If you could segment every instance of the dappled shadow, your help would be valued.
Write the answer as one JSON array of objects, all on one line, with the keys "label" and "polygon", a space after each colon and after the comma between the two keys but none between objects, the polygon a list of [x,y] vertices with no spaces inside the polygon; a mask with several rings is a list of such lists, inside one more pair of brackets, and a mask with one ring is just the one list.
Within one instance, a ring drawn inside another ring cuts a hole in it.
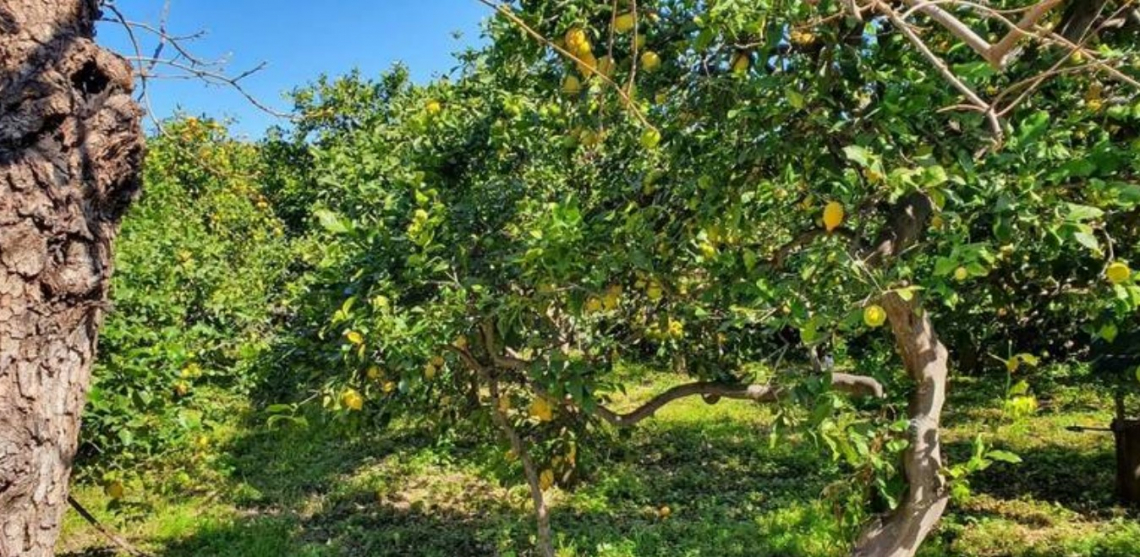
[{"label": "dappled shadow", "polygon": [[[373,476],[374,466],[397,451],[414,454],[432,443],[426,431],[414,428],[361,437],[310,429],[254,433],[229,445],[225,465],[233,467],[232,478],[240,485],[230,495],[244,511],[237,519],[204,523],[188,537],[168,542],[156,555],[171,557],[207,555],[224,557],[390,555],[460,556],[517,554],[530,556],[534,527],[524,491],[513,478],[504,478],[507,488],[494,484],[490,468],[482,468],[478,476],[434,474],[426,480],[406,477],[400,468]],[[750,423],[656,423],[632,438],[624,451],[612,453],[573,494],[554,495],[553,525],[562,545],[579,554],[594,554],[607,547],[622,555],[678,555],[717,551],[719,555],[836,555],[835,518],[817,502],[829,478],[815,452],[781,444],[769,450],[766,432]],[[450,458],[478,463],[484,459],[465,449],[452,449]],[[442,489],[419,485],[421,481],[450,482]],[[662,507],[670,507],[671,516],[661,514]]]}]

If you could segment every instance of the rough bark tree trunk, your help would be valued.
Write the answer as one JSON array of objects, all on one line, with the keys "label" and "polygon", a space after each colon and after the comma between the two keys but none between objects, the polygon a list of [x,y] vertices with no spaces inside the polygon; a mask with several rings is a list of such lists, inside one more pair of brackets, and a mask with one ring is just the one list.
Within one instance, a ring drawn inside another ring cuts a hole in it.
[{"label": "rough bark tree trunk", "polygon": [[144,151],[139,109],[132,99],[132,71],[127,61],[97,47],[92,40],[98,12],[98,0],[0,0],[0,557],[42,557],[51,556],[67,501],[68,481],[99,328],[106,303],[112,264],[112,244],[120,218],[139,188],[139,172]]},{"label": "rough bark tree trunk", "polygon": [[884,297],[883,302],[906,371],[916,385],[909,402],[908,413],[910,420],[908,433],[909,446],[902,457],[908,486],[907,492],[895,511],[868,524],[858,540],[852,554],[859,557],[912,557],[942,515],[948,502],[948,493],[940,471],[942,467],[939,432],[940,416],[945,399],[948,375],[948,352],[935,333],[931,320],[915,301],[907,301],[892,291]]}]

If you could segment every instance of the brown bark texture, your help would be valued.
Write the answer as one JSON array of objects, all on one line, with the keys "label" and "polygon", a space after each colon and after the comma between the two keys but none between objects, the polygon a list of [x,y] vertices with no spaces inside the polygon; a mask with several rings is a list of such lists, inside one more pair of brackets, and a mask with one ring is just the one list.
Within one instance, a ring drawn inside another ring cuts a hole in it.
[{"label": "brown bark texture", "polygon": [[112,244],[121,216],[137,192],[144,149],[140,110],[132,98],[132,70],[124,59],[99,48],[93,41],[98,0],[0,0],[0,557],[44,557],[52,554],[67,501],[68,481],[76,448],[80,417],[89,383],[98,330],[106,304],[112,265]]},{"label": "brown bark texture", "polygon": [[948,374],[948,351],[938,338],[928,314],[922,311],[915,300],[904,300],[898,293],[892,292],[883,297],[883,302],[905,369],[915,386],[908,405],[909,427],[907,433],[909,445],[902,458],[908,486],[906,494],[892,513],[872,521],[863,531],[852,554],[858,557],[911,557],[942,516],[949,500],[944,478],[941,474],[942,465],[939,431],[941,412],[945,402]]}]

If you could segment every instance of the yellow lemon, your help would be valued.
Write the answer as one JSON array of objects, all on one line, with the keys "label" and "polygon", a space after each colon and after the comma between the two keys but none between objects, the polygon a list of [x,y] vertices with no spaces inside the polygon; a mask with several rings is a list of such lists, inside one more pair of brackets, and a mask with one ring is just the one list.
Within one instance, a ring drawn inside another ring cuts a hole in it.
[{"label": "yellow lemon", "polygon": [[622,291],[620,284],[608,288],[603,299],[604,308],[608,311],[616,309],[620,303]]},{"label": "yellow lemon", "polygon": [[583,53],[589,52],[591,48],[585,31],[578,26],[569,30],[564,37],[564,41],[568,50],[572,53],[579,56]]},{"label": "yellow lemon", "polygon": [[614,29],[617,33],[622,34],[629,32],[635,27],[636,19],[632,13],[625,13],[617,17],[614,22]]},{"label": "yellow lemon", "polygon": [[828,232],[832,232],[842,224],[845,215],[845,211],[843,205],[835,200],[826,205],[823,214],[823,221],[825,228]]},{"label": "yellow lemon", "polygon": [[734,57],[731,63],[732,72],[736,74],[743,74],[749,71],[751,64],[751,57],[746,53],[737,53]]},{"label": "yellow lemon", "polygon": [[659,55],[652,51],[647,51],[641,55],[640,60],[641,67],[648,72],[653,72],[660,66],[661,60]]},{"label": "yellow lemon", "polygon": [[575,76],[569,75],[564,78],[562,85],[562,93],[568,96],[577,96],[581,91],[581,81]]},{"label": "yellow lemon", "polygon": [[1118,284],[1127,281],[1131,276],[1131,271],[1128,265],[1117,260],[1109,265],[1106,271],[1106,276],[1109,281],[1114,284]]},{"label": "yellow lemon", "polygon": [[964,267],[958,267],[954,273],[954,277],[957,281],[961,282],[966,280],[969,278],[969,274],[968,270]]},{"label": "yellow lemon", "polygon": [[545,491],[549,489],[553,486],[554,482],[554,472],[550,469],[544,469],[540,474],[539,483],[541,490]]},{"label": "yellow lemon", "polygon": [[105,486],[104,491],[107,496],[114,500],[119,500],[123,498],[125,494],[125,489],[122,483],[118,481],[112,481]]},{"label": "yellow lemon", "polygon": [[439,114],[442,110],[442,106],[440,102],[436,100],[431,100],[427,102],[426,107],[425,107],[428,114],[433,116]]},{"label": "yellow lemon", "polygon": [[809,45],[815,41],[815,35],[808,31],[793,30],[789,35],[790,40],[793,44],[800,45]]},{"label": "yellow lemon", "polygon": [[439,368],[444,366],[445,362],[444,358],[440,355],[432,356],[431,364]]},{"label": "yellow lemon", "polygon": [[870,327],[875,328],[882,326],[886,320],[886,314],[884,310],[881,306],[872,304],[864,308],[863,317],[865,324]]},{"label": "yellow lemon", "polygon": [[591,53],[587,52],[578,54],[579,61],[577,65],[579,72],[588,77],[592,75],[598,63],[597,58]]},{"label": "yellow lemon", "polygon": [[424,375],[425,379],[429,381],[433,380],[437,373],[438,367],[432,363],[430,363],[425,366],[424,371]]},{"label": "yellow lemon", "polygon": [[346,339],[351,343],[358,346],[364,344],[364,339],[362,334],[356,331],[347,331],[345,334]]},{"label": "yellow lemon", "polygon": [[362,409],[364,402],[362,395],[354,389],[348,389],[341,395],[341,403],[350,410],[357,411]]},{"label": "yellow lemon", "polygon": [[656,284],[653,284],[648,287],[646,293],[649,299],[653,301],[659,301],[663,296],[663,291],[660,285]]},{"label": "yellow lemon", "polygon": [[385,393],[390,393],[397,389],[397,383],[393,381],[388,381],[383,384],[382,388]]},{"label": "yellow lemon", "polygon": [[661,135],[659,131],[651,128],[645,131],[642,135],[640,140],[641,144],[645,149],[650,150],[655,149],[660,143],[661,139]]},{"label": "yellow lemon", "polygon": [[663,506],[658,509],[657,513],[660,518],[664,519],[670,517],[672,512],[670,506]]},{"label": "yellow lemon", "polygon": [[366,371],[366,375],[369,380],[376,380],[380,379],[383,375],[382,370],[377,366],[372,366]]},{"label": "yellow lemon", "polygon": [[543,398],[539,397],[533,401],[530,407],[530,415],[541,422],[551,421],[553,418],[553,410],[550,404]]},{"label": "yellow lemon", "polygon": [[596,297],[591,297],[586,303],[585,308],[587,313],[595,313],[601,311],[603,308],[603,301]]}]

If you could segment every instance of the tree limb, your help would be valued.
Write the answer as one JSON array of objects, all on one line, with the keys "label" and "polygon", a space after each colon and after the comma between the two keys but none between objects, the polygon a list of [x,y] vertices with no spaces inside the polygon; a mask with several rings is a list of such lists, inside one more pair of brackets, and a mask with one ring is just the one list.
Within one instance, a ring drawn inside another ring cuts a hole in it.
[{"label": "tree limb", "polygon": [[[663,407],[670,403],[687,397],[696,396],[749,400],[759,403],[775,402],[787,394],[785,389],[771,385],[749,384],[735,384],[716,382],[694,382],[673,387],[657,395],[637,408],[627,413],[619,414],[599,404],[593,414],[611,424],[618,427],[630,427],[652,416]],[[885,390],[876,379],[866,376],[837,373],[832,375],[832,388],[856,396],[882,398]]]}]

